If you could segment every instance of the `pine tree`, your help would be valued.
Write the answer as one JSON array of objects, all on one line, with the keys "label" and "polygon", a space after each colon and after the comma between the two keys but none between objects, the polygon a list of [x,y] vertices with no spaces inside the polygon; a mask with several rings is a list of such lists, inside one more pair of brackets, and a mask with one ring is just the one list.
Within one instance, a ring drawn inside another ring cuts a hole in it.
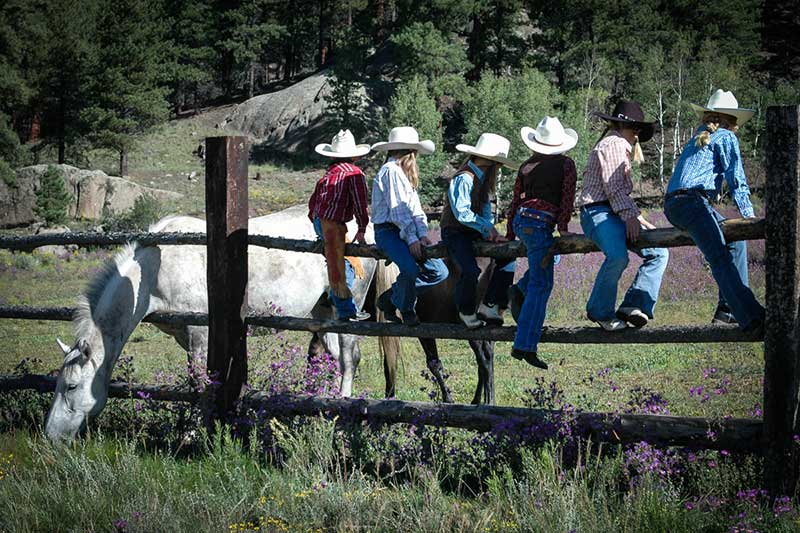
[{"label": "pine tree", "polygon": [[67,214],[67,208],[73,197],[67,192],[63,176],[61,170],[50,164],[46,171],[41,177],[39,187],[36,191],[36,205],[34,209],[35,214],[44,220],[45,224],[50,226],[62,223],[66,220]]},{"label": "pine tree", "polygon": [[157,0],[102,0],[102,5],[98,23],[97,41],[98,49],[92,64],[92,83],[89,104],[80,116],[90,127],[91,132],[90,138],[95,146],[112,149],[119,154],[119,172],[123,177],[128,171],[128,154],[138,136],[164,121],[168,116],[167,88],[164,83],[168,78],[169,66],[165,49],[165,27],[161,2]]}]

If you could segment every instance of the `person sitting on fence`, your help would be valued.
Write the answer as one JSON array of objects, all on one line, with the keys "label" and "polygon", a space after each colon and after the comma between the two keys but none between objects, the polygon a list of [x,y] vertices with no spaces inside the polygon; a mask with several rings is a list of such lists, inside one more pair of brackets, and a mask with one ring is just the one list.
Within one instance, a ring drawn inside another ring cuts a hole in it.
[{"label": "person sitting on fence", "polygon": [[620,307],[614,312],[619,280],[629,261],[626,242],[635,243],[638,239],[640,228],[655,229],[642,215],[630,195],[633,187],[631,177],[631,152],[635,161],[641,162],[642,158],[640,143],[653,138],[654,122],[646,122],[639,103],[632,101],[619,101],[610,115],[595,113],[608,123],[603,135],[591,152],[583,176],[583,186],[579,198],[581,226],[585,235],[593,240],[606,256],[598,272],[594,286],[587,304],[587,317],[609,332],[625,329],[629,323],[636,327],[643,327],[652,318],[668,257],[668,249],[654,248],[635,250],[644,260]]},{"label": "person sitting on fence", "polygon": [[379,296],[378,305],[389,321],[399,321],[396,312],[400,310],[404,324],[412,326],[420,324],[415,311],[416,297],[418,293],[445,280],[448,275],[448,269],[442,260],[426,258],[424,246],[429,246],[431,242],[428,237],[427,219],[422,209],[417,190],[419,183],[419,172],[415,154],[432,154],[436,148],[431,140],[420,141],[417,131],[411,127],[395,127],[390,132],[388,142],[380,142],[373,145],[372,150],[387,152],[387,158],[374,180],[372,194],[372,211],[376,244],[399,268],[400,273],[392,288]]},{"label": "person sitting on fence", "polygon": [[346,223],[355,217],[358,229],[353,241],[366,244],[365,233],[369,221],[366,183],[363,171],[353,163],[370,152],[370,144],[357,145],[350,130],[342,130],[336,135],[330,144],[323,143],[316,146],[315,150],[318,154],[335,160],[317,183],[309,202],[309,217],[312,221],[318,237],[323,241],[330,288],[329,295],[335,307],[338,320],[363,320],[369,318],[369,314],[357,309],[351,291],[356,275],[364,276],[359,258],[344,258],[347,230]]},{"label": "person sitting on fence", "polygon": [[553,287],[553,258],[550,252],[554,242],[553,233],[556,224],[560,235],[568,235],[568,225],[574,205],[577,177],[574,160],[564,154],[577,144],[578,134],[573,130],[564,128],[558,118],[546,116],[535,128],[523,127],[520,132],[524,143],[535,153],[522,164],[517,176],[507,222],[507,238],[513,241],[517,235],[524,243],[527,251],[528,269],[518,284],[509,287],[512,314],[518,323],[511,355],[516,359],[523,360],[538,368],[547,369],[547,364],[538,358],[538,346],[545,317],[547,303]]},{"label": "person sitting on fence", "polygon": [[739,143],[735,131],[754,114],[754,110],[739,108],[734,94],[718,89],[710,98],[706,106],[692,105],[702,122],[683,150],[666,190],[664,209],[668,220],[675,226],[688,232],[710,265],[712,274],[719,287],[719,299],[712,323],[738,323],[743,330],[756,330],[763,325],[765,311],[749,287],[746,241],[727,242],[720,227],[725,218],[711,206],[711,202],[720,199],[723,178],[741,215],[747,219],[755,216],[743,167]]},{"label": "person sitting on fence", "polygon": [[475,146],[460,144],[455,149],[469,155],[450,181],[444,200],[441,222],[442,237],[451,258],[460,269],[461,275],[455,287],[454,296],[460,319],[470,330],[489,324],[502,325],[503,319],[500,309],[507,308],[506,290],[513,280],[515,260],[498,260],[483,301],[477,311],[476,292],[480,273],[473,247],[475,240],[483,239],[493,242],[503,242],[507,240],[495,230],[490,198],[495,194],[498,174],[501,165],[514,166],[508,156],[510,141],[502,136],[486,132],[479,137]]}]

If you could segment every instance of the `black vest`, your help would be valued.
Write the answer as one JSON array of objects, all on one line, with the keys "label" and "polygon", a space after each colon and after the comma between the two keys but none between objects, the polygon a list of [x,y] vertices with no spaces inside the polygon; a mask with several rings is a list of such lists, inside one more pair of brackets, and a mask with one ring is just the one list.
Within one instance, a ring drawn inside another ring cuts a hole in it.
[{"label": "black vest", "polygon": [[[473,186],[471,192],[471,210],[476,214],[480,216],[482,213],[482,206],[489,202],[489,195],[484,184],[477,178],[471,170],[465,170],[460,172],[456,175],[466,173],[473,177]],[[460,223],[457,219],[450,205],[449,198],[449,194],[446,193],[444,197],[444,205],[440,222],[441,229],[449,228],[472,234],[478,237],[482,236],[479,232]]]},{"label": "black vest", "polygon": [[532,199],[541,199],[557,207],[561,205],[562,195],[562,186],[566,156],[560,155],[546,156],[536,154],[525,162],[520,169],[519,176],[521,183],[520,193],[522,202]]}]

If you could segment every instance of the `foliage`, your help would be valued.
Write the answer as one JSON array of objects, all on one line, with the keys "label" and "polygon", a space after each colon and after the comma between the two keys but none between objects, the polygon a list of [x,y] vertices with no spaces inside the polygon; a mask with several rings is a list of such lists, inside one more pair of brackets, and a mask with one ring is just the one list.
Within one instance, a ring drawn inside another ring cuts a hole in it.
[{"label": "foliage", "polygon": [[369,129],[362,86],[364,65],[365,67],[363,51],[365,43],[364,39],[351,31],[345,30],[344,46],[337,51],[332,71],[333,76],[328,80],[331,87],[331,93],[326,103],[325,113],[334,121],[330,133],[334,134],[341,129],[350,129],[358,139],[365,134]]},{"label": "foliage", "polygon": [[46,172],[40,178],[39,188],[35,190],[36,196],[36,204],[34,211],[38,217],[44,220],[45,224],[49,226],[64,223],[67,217],[67,209],[73,198],[71,194],[67,191],[62,171],[57,167],[53,165],[48,165]]},{"label": "foliage", "polygon": [[149,194],[142,194],[135,199],[134,204],[127,212],[117,216],[109,215],[104,216],[101,223],[105,231],[110,232],[137,231],[144,231],[148,229],[150,225],[166,215],[166,209],[157,198]]},{"label": "foliage", "polygon": [[419,133],[421,139],[432,139],[436,146],[436,151],[430,155],[422,155],[417,158],[420,171],[420,180],[419,193],[422,203],[426,205],[436,205],[441,202],[445,184],[442,178],[444,168],[448,161],[448,154],[443,150],[442,141],[442,115],[437,109],[435,100],[429,91],[423,78],[415,77],[408,81],[400,84],[390,102],[386,128],[387,135],[390,128],[403,125],[414,127]]}]

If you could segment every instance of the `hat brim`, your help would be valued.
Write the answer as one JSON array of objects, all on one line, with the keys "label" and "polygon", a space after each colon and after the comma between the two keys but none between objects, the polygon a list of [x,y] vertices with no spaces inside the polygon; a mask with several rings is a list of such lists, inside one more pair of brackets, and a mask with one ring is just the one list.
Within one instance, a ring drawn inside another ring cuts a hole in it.
[{"label": "hat brim", "polygon": [[557,145],[548,145],[537,142],[535,136],[535,128],[526,127],[521,128],[520,132],[523,142],[528,148],[537,153],[545,155],[555,155],[565,153],[576,146],[578,139],[578,135],[575,130],[568,128],[563,129],[566,135],[561,144]]},{"label": "hat brim", "polygon": [[740,126],[746,122],[754,116],[756,110],[740,108],[709,108],[694,104],[689,104],[701,120],[704,114],[708,112],[718,113],[733,116],[737,119],[737,125]]},{"label": "hat brim", "polygon": [[471,155],[477,156],[482,158],[500,163],[503,165],[516,170],[520,165],[510,158],[498,155],[482,153],[477,150],[475,146],[463,144],[459,144],[454,148],[458,151]]},{"label": "hat brim", "polygon": [[371,149],[377,151],[408,150],[414,150],[423,155],[429,155],[435,153],[435,144],[430,140],[424,140],[417,143],[391,142],[379,142],[372,145]]},{"label": "hat brim", "polygon": [[650,122],[644,121],[635,121],[612,116],[597,112],[595,112],[594,115],[604,120],[625,124],[634,125],[640,127],[640,131],[638,138],[641,143],[649,141],[654,135],[656,123],[655,121]]},{"label": "hat brim", "polygon": [[360,157],[368,154],[371,150],[370,145],[366,144],[356,145],[354,150],[350,152],[341,152],[333,151],[331,144],[322,143],[324,144],[318,144],[315,148],[315,152],[323,156],[331,158],[347,158]]}]

